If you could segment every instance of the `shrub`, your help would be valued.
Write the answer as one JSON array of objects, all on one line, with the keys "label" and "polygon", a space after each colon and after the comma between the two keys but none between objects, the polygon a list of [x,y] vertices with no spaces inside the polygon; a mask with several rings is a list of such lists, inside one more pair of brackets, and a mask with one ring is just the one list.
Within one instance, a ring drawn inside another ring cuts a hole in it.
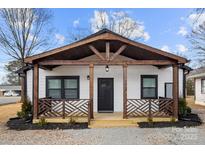
[{"label": "shrub", "polygon": [[176,122],[176,118],[174,117],[172,117],[171,120],[171,122]]},{"label": "shrub", "polygon": [[188,112],[189,115],[191,112],[191,108],[187,106],[186,100],[184,98],[180,98],[179,101],[179,115],[186,116]]},{"label": "shrub", "polygon": [[69,122],[69,124],[74,124],[72,125],[76,124],[76,121],[75,120],[71,115]]},{"label": "shrub", "polygon": [[38,123],[39,126],[43,126],[47,124],[47,120],[46,122],[45,118],[40,118],[39,122]]},{"label": "shrub", "polygon": [[187,108],[185,99],[181,98],[179,100],[179,114],[182,115],[186,115],[186,108]]},{"label": "shrub", "polygon": [[153,118],[149,117],[147,119],[148,122],[152,123],[153,122]]},{"label": "shrub", "polygon": [[21,118],[29,118],[30,115],[32,115],[32,107],[31,103],[28,99],[24,99],[20,102],[22,103],[21,110],[20,112],[17,112],[17,116]]},{"label": "shrub", "polygon": [[191,114],[191,108],[187,106],[187,110],[186,108],[188,114]]}]

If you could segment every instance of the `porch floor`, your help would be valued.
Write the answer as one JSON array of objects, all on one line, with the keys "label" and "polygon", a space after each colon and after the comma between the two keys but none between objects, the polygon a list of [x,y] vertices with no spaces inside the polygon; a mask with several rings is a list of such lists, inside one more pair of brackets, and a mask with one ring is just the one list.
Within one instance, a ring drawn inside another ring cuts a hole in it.
[{"label": "porch floor", "polygon": [[94,112],[94,119],[97,120],[122,120],[123,118],[123,113],[121,112],[105,113],[102,113]]},{"label": "porch floor", "polygon": [[[123,114],[122,112],[104,113],[100,113],[94,112],[94,119],[91,120],[90,128],[102,128],[119,127],[138,127],[138,122],[147,122],[147,117],[141,117],[133,118],[123,119]],[[153,118],[153,121],[171,121],[171,118]]]},{"label": "porch floor", "polygon": [[[100,113],[94,112],[94,119],[91,119],[91,121],[89,127],[90,128],[102,128],[119,127],[138,127],[138,122],[147,122],[147,117],[141,117],[133,118],[123,119],[123,114],[122,112],[104,113]],[[55,123],[67,123],[70,121],[70,117],[67,117],[64,119],[57,117],[59,118],[55,117],[57,118],[46,118],[47,123],[48,122]],[[77,122],[87,122],[87,117],[73,117],[73,119]],[[171,121],[171,118],[153,118],[153,121]],[[34,123],[38,123],[40,119],[34,119],[33,121]]]}]

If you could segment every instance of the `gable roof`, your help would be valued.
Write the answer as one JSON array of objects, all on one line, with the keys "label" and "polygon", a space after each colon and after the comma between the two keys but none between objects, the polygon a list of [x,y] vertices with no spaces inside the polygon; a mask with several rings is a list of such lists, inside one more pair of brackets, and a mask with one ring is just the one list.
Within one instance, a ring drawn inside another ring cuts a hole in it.
[{"label": "gable roof", "polygon": [[103,29],[80,40],[65,46],[54,49],[32,56],[26,58],[25,61],[27,63],[31,63],[35,60],[47,57],[64,51],[67,50],[83,45],[91,43],[98,40],[113,40],[120,41],[126,44],[134,46],[148,51],[165,57],[178,61],[180,63],[186,63],[189,61],[185,58],[181,57],[174,54],[163,51],[141,43],[137,42],[134,41],[124,37],[107,29]]},{"label": "gable roof", "polygon": [[205,66],[203,67],[201,67],[197,69],[194,69],[193,72],[192,70],[188,76],[188,78],[192,78],[205,77]]}]

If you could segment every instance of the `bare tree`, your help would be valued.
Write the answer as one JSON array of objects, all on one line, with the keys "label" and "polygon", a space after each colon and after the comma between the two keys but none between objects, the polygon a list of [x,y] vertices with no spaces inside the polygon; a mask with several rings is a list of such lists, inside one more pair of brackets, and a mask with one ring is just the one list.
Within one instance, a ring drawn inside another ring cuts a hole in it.
[{"label": "bare tree", "polygon": [[48,24],[50,19],[51,19],[51,13],[48,11],[44,9],[36,9],[23,8],[19,9],[0,9],[0,49],[5,53],[14,59],[21,62],[21,66],[24,66],[24,58],[33,54],[37,51],[42,49],[48,45],[49,38],[48,35],[50,32],[46,29],[45,29]]},{"label": "bare tree", "polygon": [[205,20],[203,21],[204,17],[203,19],[204,13],[204,9],[195,9],[195,14],[194,19],[192,23],[192,29],[190,35],[188,37],[192,45],[192,48],[197,52],[198,58],[197,58],[199,61],[200,65],[205,65]]},{"label": "bare tree", "polygon": [[[87,35],[91,33],[94,33],[102,29],[104,29],[106,28],[121,35],[131,39],[134,40],[142,39],[147,40],[149,39],[149,34],[146,32],[145,31],[143,23],[142,23],[138,21],[132,17],[126,12],[125,11],[121,11],[109,12],[105,10],[98,10],[94,11],[94,16],[91,18],[89,27],[87,28],[78,28],[74,29],[70,36],[71,40],[74,41],[81,39]],[[83,32],[81,31],[84,30]]]},{"label": "bare tree", "polygon": [[92,33],[90,29],[88,28],[74,27],[76,28],[72,28],[74,29],[68,31],[68,41],[70,42],[77,41],[85,37],[86,36],[87,36]]}]

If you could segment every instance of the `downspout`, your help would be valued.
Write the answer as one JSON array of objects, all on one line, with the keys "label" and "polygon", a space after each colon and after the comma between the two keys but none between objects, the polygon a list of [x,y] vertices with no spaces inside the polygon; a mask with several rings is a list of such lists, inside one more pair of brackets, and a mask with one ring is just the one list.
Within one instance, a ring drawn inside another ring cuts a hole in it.
[{"label": "downspout", "polygon": [[190,70],[187,70],[187,72],[184,68],[183,71],[183,87],[184,85],[183,90],[184,90],[183,94],[184,92],[183,97],[186,98],[187,91],[186,82],[186,77],[190,72]]},{"label": "downspout", "polygon": [[183,69],[183,97],[185,100],[186,96],[186,78],[185,69]]}]

